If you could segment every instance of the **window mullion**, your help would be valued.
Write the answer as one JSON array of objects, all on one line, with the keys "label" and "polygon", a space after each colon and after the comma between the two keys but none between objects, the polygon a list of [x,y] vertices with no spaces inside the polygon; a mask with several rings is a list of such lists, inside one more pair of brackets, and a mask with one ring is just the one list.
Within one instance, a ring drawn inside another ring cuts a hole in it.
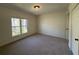
[{"label": "window mullion", "polygon": [[20,20],[20,32],[22,36],[22,27],[21,18]]}]

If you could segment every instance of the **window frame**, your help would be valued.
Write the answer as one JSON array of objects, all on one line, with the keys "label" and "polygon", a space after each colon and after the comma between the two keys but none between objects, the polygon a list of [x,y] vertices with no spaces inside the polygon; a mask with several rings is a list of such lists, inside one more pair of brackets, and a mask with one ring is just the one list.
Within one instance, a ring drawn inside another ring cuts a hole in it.
[{"label": "window frame", "polygon": [[[19,36],[21,34],[20,30],[20,18],[15,17],[11,17],[11,30],[12,37]],[[19,19],[19,26],[12,26],[12,18],[14,18]],[[19,27],[19,34],[15,35],[12,34],[13,33],[12,29],[13,30],[12,28],[14,27]]]},{"label": "window frame", "polygon": [[[11,17],[11,33],[12,37],[14,37],[22,35],[28,33],[28,23],[28,19],[24,18],[15,17]],[[12,32],[12,26],[13,28],[12,23],[12,18],[14,18],[19,19],[19,23],[20,27],[19,25],[20,29],[19,28],[20,32],[18,35],[13,35]],[[26,20],[26,24],[27,26],[26,25],[27,31],[27,32],[23,33],[22,32],[22,23],[21,19],[25,19]]]},{"label": "window frame", "polygon": [[[20,19],[21,23],[20,21],[21,25],[21,34],[24,34],[28,32],[28,20],[26,18],[22,18]],[[27,28],[27,32],[23,33],[22,30],[22,26],[23,28],[22,23],[22,19],[25,19],[26,21],[26,25],[23,25]]]}]

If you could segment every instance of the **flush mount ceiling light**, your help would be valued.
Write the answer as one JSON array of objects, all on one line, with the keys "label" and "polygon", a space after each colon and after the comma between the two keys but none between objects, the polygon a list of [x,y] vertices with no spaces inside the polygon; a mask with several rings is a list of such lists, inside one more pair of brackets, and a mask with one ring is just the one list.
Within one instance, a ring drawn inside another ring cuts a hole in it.
[{"label": "flush mount ceiling light", "polygon": [[32,11],[34,11],[38,13],[41,9],[43,7],[39,4],[36,4],[32,5]]},{"label": "flush mount ceiling light", "polygon": [[36,9],[41,7],[39,5],[35,5],[34,8],[36,8]]}]

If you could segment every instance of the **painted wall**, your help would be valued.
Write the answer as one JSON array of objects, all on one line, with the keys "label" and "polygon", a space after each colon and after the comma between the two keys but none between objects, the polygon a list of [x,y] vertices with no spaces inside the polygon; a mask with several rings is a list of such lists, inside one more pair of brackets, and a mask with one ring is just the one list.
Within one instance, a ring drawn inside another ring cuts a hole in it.
[{"label": "painted wall", "polygon": [[[8,43],[15,41],[23,37],[33,34],[37,32],[36,18],[36,16],[34,15],[29,13],[25,13],[21,11],[18,11],[13,9],[2,7],[0,7],[0,46],[1,46]],[[13,38],[11,32],[11,17],[15,17],[24,18],[28,19],[28,33],[25,34],[21,36],[17,36]]]},{"label": "painted wall", "polygon": [[60,12],[55,12],[43,14],[38,17],[39,21],[38,19],[38,29],[39,33],[45,34],[58,37],[65,38],[66,38],[65,34],[66,35],[65,31],[66,25],[66,19],[67,19],[66,14],[67,13],[63,12],[58,11]]}]

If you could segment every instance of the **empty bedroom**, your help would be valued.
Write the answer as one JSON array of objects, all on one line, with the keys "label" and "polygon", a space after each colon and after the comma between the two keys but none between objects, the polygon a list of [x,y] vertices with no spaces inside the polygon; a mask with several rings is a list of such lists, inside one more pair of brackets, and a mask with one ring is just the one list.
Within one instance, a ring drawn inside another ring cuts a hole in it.
[{"label": "empty bedroom", "polygon": [[79,4],[77,3],[0,3],[0,55],[78,55],[79,53],[78,49],[79,47],[78,48],[79,38],[79,26],[78,28],[79,22],[79,13],[78,15],[79,11]]}]

